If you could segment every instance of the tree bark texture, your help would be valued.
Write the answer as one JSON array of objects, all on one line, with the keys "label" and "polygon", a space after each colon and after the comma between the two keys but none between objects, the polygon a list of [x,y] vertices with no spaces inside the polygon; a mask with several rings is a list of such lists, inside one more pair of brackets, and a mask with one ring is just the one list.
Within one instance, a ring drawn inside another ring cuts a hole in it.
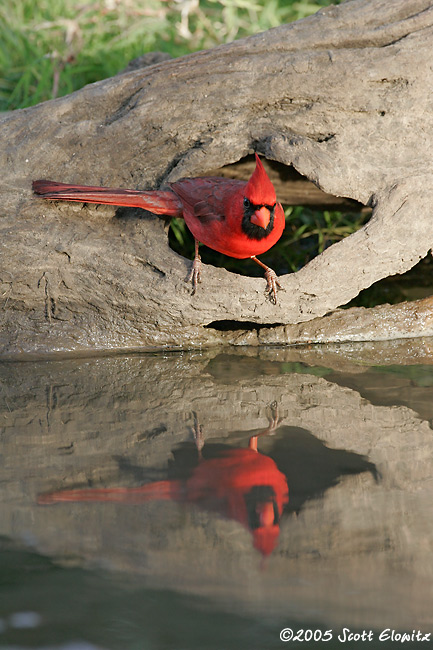
[{"label": "tree bark texture", "polygon": [[[433,167],[433,69],[430,61],[433,42],[433,3],[429,0],[352,0],[337,7],[331,6],[306,19],[208,51],[156,64],[93,84],[71,95],[3,116],[0,120],[0,157],[2,169],[0,293],[3,302],[0,350],[4,353],[169,347],[186,347],[227,341],[227,333],[205,326],[222,321],[262,325],[294,325],[317,319],[351,300],[363,289],[385,277],[407,271],[433,248],[431,218]],[[50,203],[31,195],[31,179],[48,178],[58,181],[141,189],[156,188],[185,176],[200,176],[244,157],[255,150],[271,160],[292,166],[328,194],[352,199],[374,208],[371,219],[361,230],[329,248],[296,273],[283,276],[276,306],[264,296],[264,279],[243,277],[206,265],[199,291],[193,296],[185,280],[191,263],[170,249],[164,221],[144,211],[78,204]],[[379,338],[394,335],[386,328]],[[294,342],[284,334],[279,342]]]}]

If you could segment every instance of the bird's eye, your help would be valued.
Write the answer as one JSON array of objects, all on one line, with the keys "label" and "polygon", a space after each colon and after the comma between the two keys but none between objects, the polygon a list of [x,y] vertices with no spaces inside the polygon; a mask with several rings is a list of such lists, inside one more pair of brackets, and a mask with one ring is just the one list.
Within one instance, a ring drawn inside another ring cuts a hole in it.
[{"label": "bird's eye", "polygon": [[243,204],[245,208],[249,208],[251,205],[251,203],[248,198],[244,197],[243,202]]}]

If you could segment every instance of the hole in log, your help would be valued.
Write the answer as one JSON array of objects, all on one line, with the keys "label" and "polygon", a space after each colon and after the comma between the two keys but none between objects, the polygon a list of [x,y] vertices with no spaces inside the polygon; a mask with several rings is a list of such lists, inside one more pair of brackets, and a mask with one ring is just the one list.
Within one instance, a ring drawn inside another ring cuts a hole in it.
[{"label": "hole in log", "polygon": [[232,331],[259,330],[263,328],[274,328],[283,325],[284,323],[261,324],[253,322],[246,321],[244,322],[240,321],[224,320],[219,320],[209,323],[203,327],[221,331]]},{"label": "hole in log", "polygon": [[382,304],[396,304],[407,301],[412,301],[422,299],[433,295],[433,260],[432,255],[428,254],[410,270],[403,274],[390,276],[375,283],[368,288],[361,291],[359,295],[347,304],[344,308],[355,307],[373,307]]},{"label": "hole in log", "polygon": [[[326,193],[300,174],[292,167],[262,158],[266,170],[275,188],[278,201],[282,203],[286,216],[286,228],[279,242],[267,252],[260,256],[260,260],[275,270],[278,275],[284,275],[298,270],[329,246],[354,232],[368,221],[371,213],[370,209],[351,199],[336,197]],[[210,249],[202,245],[200,251],[203,263],[225,268],[231,272],[254,277],[260,277],[264,274],[257,264],[248,259],[240,260],[228,257]],[[172,220],[169,232],[169,243],[171,248],[188,259],[192,259],[194,254],[194,240],[183,220]],[[255,169],[255,156],[248,156],[237,163],[207,172],[205,176],[219,176],[241,180],[248,180]]]}]

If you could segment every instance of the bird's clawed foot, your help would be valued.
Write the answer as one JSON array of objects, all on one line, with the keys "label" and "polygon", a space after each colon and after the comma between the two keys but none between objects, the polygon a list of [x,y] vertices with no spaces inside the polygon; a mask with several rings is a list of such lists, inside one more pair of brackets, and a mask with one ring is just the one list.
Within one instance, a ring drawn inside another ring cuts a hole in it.
[{"label": "bird's clawed foot", "polygon": [[277,274],[272,269],[262,262],[255,256],[251,256],[251,259],[261,266],[265,271],[264,275],[267,282],[265,293],[276,306],[277,302],[277,290],[280,289],[284,290],[280,283],[279,283]]},{"label": "bird's clawed foot", "polygon": [[192,288],[193,286],[192,294],[193,296],[196,292],[198,284],[201,280],[201,258],[198,252],[199,243],[196,239],[195,246],[195,254],[191,270],[186,279],[185,280],[187,283],[192,282]]},{"label": "bird's clawed foot", "polygon": [[269,420],[269,426],[266,432],[269,435],[273,435],[278,427],[282,420],[279,415],[278,409],[278,405],[276,401],[273,401],[269,406],[270,415]]},{"label": "bird's clawed foot", "polygon": [[195,295],[198,284],[201,280],[201,260],[200,256],[194,258],[191,270],[187,277],[185,281],[188,282],[192,282],[192,288],[193,286],[192,295]]},{"label": "bird's clawed foot", "polygon": [[251,437],[249,441],[249,449],[254,451],[258,451],[258,438],[262,436],[273,435],[275,434],[277,428],[282,420],[279,416],[278,410],[278,406],[276,400],[269,405],[270,417],[268,415],[269,422],[269,426],[265,430],[260,433],[256,435]]},{"label": "bird's clawed foot", "polygon": [[200,425],[197,414],[196,412],[193,412],[194,421],[194,425],[192,429],[194,439],[198,452],[199,458],[201,458],[201,454],[204,443],[204,437],[202,425]]},{"label": "bird's clawed foot", "polygon": [[277,304],[277,289],[284,289],[279,282],[277,274],[272,269],[268,267],[265,272],[265,277],[267,284],[265,292],[269,297],[271,301],[275,304]]}]

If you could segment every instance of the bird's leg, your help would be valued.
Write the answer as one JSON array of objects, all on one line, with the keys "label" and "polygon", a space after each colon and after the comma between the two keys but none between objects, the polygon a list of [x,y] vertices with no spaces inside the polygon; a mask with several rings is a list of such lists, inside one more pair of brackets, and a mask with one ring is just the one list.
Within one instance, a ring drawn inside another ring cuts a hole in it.
[{"label": "bird's leg", "polygon": [[249,449],[254,451],[258,451],[257,445],[257,441],[258,437],[268,435],[274,435],[277,428],[281,421],[279,417],[278,411],[278,407],[277,402],[274,401],[270,406],[271,417],[269,419],[269,426],[265,430],[260,433],[256,435],[251,437],[249,441]]},{"label": "bird's leg", "polygon": [[269,427],[260,435],[273,435],[278,427],[282,420],[279,415],[278,409],[278,405],[276,401],[273,401],[269,406],[271,416],[269,419]]},{"label": "bird's leg", "polygon": [[277,288],[283,289],[278,280],[277,274],[269,267],[262,262],[257,258],[255,256],[251,256],[251,259],[261,266],[265,271],[265,278],[267,282],[266,292],[274,303],[277,304]]},{"label": "bird's leg", "polygon": [[197,448],[199,460],[202,460],[202,449],[204,445],[204,436],[202,427],[199,422],[198,417],[196,412],[193,412],[194,420],[194,425],[192,429],[193,434],[195,443]]},{"label": "bird's leg", "polygon": [[193,295],[196,293],[197,286],[201,279],[201,258],[199,254],[199,241],[195,239],[195,254],[191,270],[188,276],[185,281],[188,282],[192,282],[193,289],[192,294]]}]

